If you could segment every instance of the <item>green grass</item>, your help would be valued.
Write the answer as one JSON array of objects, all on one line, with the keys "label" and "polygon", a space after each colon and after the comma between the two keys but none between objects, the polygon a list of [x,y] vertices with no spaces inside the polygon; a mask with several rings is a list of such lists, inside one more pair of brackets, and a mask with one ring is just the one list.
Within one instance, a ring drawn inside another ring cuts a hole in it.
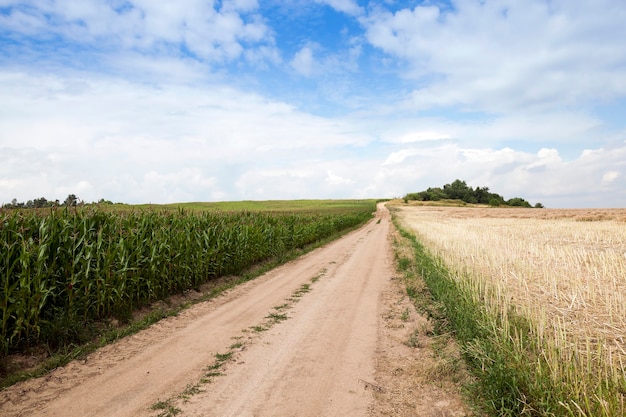
[{"label": "green grass", "polygon": [[279,323],[280,322],[288,319],[288,318],[287,314],[283,314],[271,313],[265,318],[275,323]]},{"label": "green grass", "polygon": [[408,321],[409,317],[410,317],[410,313],[409,308],[406,308],[402,313],[400,319],[404,322]]},{"label": "green grass", "polygon": [[239,349],[243,347],[245,345],[241,342],[237,342],[233,344],[228,347],[233,350]]},{"label": "green grass", "polygon": [[255,325],[250,327],[251,330],[257,333],[263,332],[269,330],[269,328],[265,326],[261,325]]},{"label": "green grass", "polygon": [[194,385],[188,384],[184,391],[178,396],[179,398],[184,400],[185,401],[189,400],[192,396],[203,392],[205,391],[200,388],[200,384],[196,384]]},{"label": "green grass", "polygon": [[351,209],[365,205],[370,205],[375,206],[376,200],[372,199],[358,200],[347,199],[343,200],[319,200],[304,199],[300,200],[272,200],[258,201],[254,200],[219,202],[194,202],[167,204],[159,205],[153,204],[131,205],[113,205],[112,208],[123,210],[138,208],[139,209],[154,209],[158,210],[162,209],[175,211],[180,209],[202,211],[210,210],[227,211],[287,211],[291,212],[296,211],[311,211],[335,209]]},{"label": "green grass", "polygon": [[[411,234],[400,229],[401,235],[406,239],[410,240],[413,245],[416,267],[428,288],[428,292],[434,302],[432,307],[426,308],[427,304],[422,301],[420,305],[434,321],[437,335],[452,332],[464,351],[464,356],[474,373],[479,376],[480,386],[474,387],[474,394],[483,398],[483,402],[493,415],[508,416],[520,415],[524,405],[521,401],[521,393],[516,382],[518,376],[516,370],[507,367],[505,355],[496,344],[489,326],[491,319],[485,316],[485,312],[477,302],[452,279],[448,270],[440,260],[433,258],[422,244]],[[409,295],[416,297],[425,295],[414,287],[408,287]],[[407,268],[406,261],[402,265]]]},{"label": "green grass", "polygon": [[302,283],[301,287],[297,290],[295,294],[299,296],[300,294],[304,294],[310,291],[310,284],[305,284],[307,283],[303,284]]},{"label": "green grass", "polygon": [[232,350],[228,352],[223,354],[217,353],[215,355],[216,361],[221,362],[225,362],[231,359],[233,354]]},{"label": "green grass", "polygon": [[151,409],[155,411],[159,411],[158,417],[172,417],[177,415],[181,413],[181,410],[176,407],[172,405],[170,401],[159,401],[151,406]]}]

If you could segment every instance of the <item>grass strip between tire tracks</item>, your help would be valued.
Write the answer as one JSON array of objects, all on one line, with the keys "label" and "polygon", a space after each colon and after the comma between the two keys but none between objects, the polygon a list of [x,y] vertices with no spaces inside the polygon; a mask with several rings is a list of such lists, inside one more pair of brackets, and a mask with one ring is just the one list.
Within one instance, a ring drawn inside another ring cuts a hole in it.
[{"label": "grass strip between tire tracks", "polygon": [[[247,346],[251,344],[251,339],[247,342],[243,341],[243,336],[236,336],[232,339],[238,340],[230,346],[228,351],[224,353],[216,353],[214,363],[204,368],[205,373],[197,383],[192,385],[188,385],[183,392],[166,400],[158,400],[151,406],[151,410],[160,411],[155,417],[172,417],[181,413],[183,411],[175,405],[178,401],[187,402],[194,395],[205,391],[201,388],[205,385],[213,382],[214,378],[224,375],[223,370],[223,366],[227,363],[235,360],[234,355],[238,352],[245,350]],[[290,318],[286,313],[278,313],[292,308],[295,303],[299,302],[303,295],[311,291],[311,285],[317,282],[320,278],[326,274],[326,270],[322,269],[317,275],[310,279],[310,283],[303,284],[282,304],[274,307],[273,311],[268,314],[263,322],[242,330],[242,333],[246,334],[251,332],[256,333],[260,333],[268,330],[279,323]]]}]

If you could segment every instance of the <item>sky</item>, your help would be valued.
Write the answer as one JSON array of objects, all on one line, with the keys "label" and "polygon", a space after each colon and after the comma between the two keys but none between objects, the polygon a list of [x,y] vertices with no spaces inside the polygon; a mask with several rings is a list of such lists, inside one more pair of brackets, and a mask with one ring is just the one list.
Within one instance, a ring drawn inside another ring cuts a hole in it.
[{"label": "sky", "polygon": [[626,2],[622,0],[455,0],[444,1],[346,0],[0,0],[0,204],[42,198],[63,200],[71,193],[86,202],[105,200],[130,203],[296,199],[392,198],[461,180],[474,187],[486,187],[506,198],[518,197],[553,208],[626,207]]}]

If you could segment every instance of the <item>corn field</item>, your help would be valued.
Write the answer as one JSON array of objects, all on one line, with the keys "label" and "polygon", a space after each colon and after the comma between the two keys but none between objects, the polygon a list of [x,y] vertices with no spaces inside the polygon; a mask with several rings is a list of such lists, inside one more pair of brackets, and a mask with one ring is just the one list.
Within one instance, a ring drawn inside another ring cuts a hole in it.
[{"label": "corn field", "polygon": [[135,308],[177,292],[196,287],[218,276],[240,273],[254,264],[279,256],[289,250],[309,244],[366,221],[375,209],[373,202],[369,201],[355,208],[339,210],[318,210],[307,212],[226,212],[144,211],[120,213],[94,208],[52,210],[44,212],[22,211],[0,212],[0,357],[22,347],[43,341],[63,331],[63,322],[70,320],[97,320],[130,312]]}]

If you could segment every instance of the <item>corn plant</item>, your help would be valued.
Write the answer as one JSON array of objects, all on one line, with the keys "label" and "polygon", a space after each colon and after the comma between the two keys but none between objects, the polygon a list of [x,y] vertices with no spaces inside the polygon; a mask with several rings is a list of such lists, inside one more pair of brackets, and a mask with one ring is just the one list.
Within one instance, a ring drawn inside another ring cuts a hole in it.
[{"label": "corn plant", "polygon": [[0,267],[2,272],[0,284],[0,354],[4,355],[23,346],[56,337],[65,330],[62,323],[79,324],[115,315],[124,320],[134,308],[177,292],[196,287],[209,280],[222,275],[237,274],[256,263],[279,256],[286,251],[304,246],[361,223],[369,219],[374,208],[370,201],[358,207],[290,212],[249,211],[225,212],[152,211],[111,212],[95,208],[0,212]]}]

